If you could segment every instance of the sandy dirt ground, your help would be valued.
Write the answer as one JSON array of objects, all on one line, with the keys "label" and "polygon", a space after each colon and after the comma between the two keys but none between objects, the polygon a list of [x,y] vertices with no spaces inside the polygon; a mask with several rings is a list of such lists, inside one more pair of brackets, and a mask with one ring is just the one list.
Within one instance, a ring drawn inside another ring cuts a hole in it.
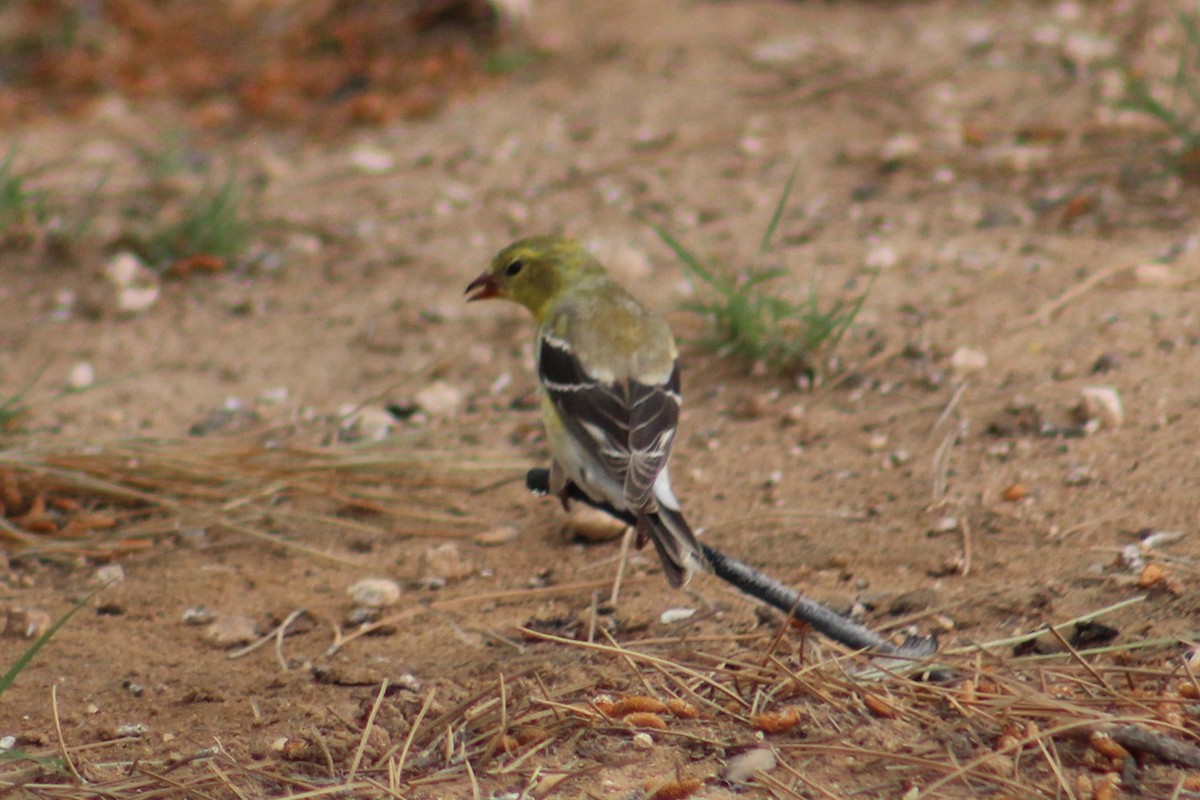
[{"label": "sandy dirt ground", "polygon": [[[361,433],[391,432],[358,451],[385,459],[432,453],[435,472],[386,484],[386,503],[412,502],[407,519],[312,498],[245,515],[241,529],[213,523],[215,502],[191,498],[170,512],[120,509],[103,545],[40,553],[12,546],[0,562],[1,668],[27,648],[26,622],[56,618],[120,568],[122,576],[70,621],[0,699],[0,732],[26,751],[57,755],[64,741],[87,782],[130,780],[144,768],[202,796],[278,796],[301,789],[257,766],[319,782],[359,770],[388,787],[387,760],[413,742],[394,790],[401,797],[636,797],[669,780],[701,797],[1083,797],[1074,776],[1104,771],[1064,754],[1066,794],[1040,754],[1006,776],[916,793],[939,776],[898,757],[926,746],[966,761],[996,744],[973,734],[958,742],[922,715],[887,718],[814,689],[785,700],[742,685],[745,700],[641,732],[617,720],[544,734],[562,710],[635,694],[698,703],[703,685],[665,665],[620,654],[618,645],[700,671],[774,659],[794,670],[829,646],[780,627],[778,618],[709,576],[672,592],[649,551],[631,554],[617,606],[606,604],[619,562],[619,540],[583,543],[565,534],[562,510],[525,492],[519,478],[546,457],[534,396],[530,320],[515,306],[462,303],[462,290],[499,247],[524,234],[564,230],[584,240],[639,297],[667,314],[683,344],[685,408],[673,459],[676,490],[705,541],[875,628],[937,632],[944,648],[995,640],[1144,596],[1103,619],[1122,643],[1167,639],[1143,657],[1168,672],[1197,628],[1200,241],[1196,185],[1162,166],[1162,132],[1144,116],[1118,109],[1124,64],[1169,77],[1180,42],[1176,4],[1161,2],[547,2],[535,4],[525,35],[546,51],[544,60],[487,83],[430,118],[318,137],[269,126],[186,137],[195,164],[164,188],[149,177],[145,157],[181,126],[175,107],[109,98],[79,119],[43,119],[0,135],[45,188],[79,204],[103,173],[94,237],[117,242],[125,208],[235,173],[247,177],[254,256],[231,270],[163,281],[159,299],[142,313],[119,315],[100,272],[118,246],[74,261],[14,250],[0,267],[0,383],[7,397],[30,385],[29,409],[5,438],[6,455],[158,442],[180,458],[285,436],[313,447],[328,443],[338,416],[361,407]],[[704,350],[702,321],[683,308],[695,292],[653,222],[724,268],[782,264],[793,296],[870,292],[827,380],[812,390]],[[719,777],[732,753],[768,745],[781,763],[764,782],[736,785]],[[372,618],[347,593],[363,578],[391,579],[403,591]],[[466,769],[460,756],[510,713],[529,722]],[[757,261],[758,241],[793,169],[796,185],[769,257]],[[1168,796],[1186,772],[1158,764],[1126,796]],[[246,433],[188,434],[230,407],[257,414]],[[1154,583],[1127,551],[1151,532],[1177,532],[1143,555],[1168,573]],[[795,708],[800,724],[772,735],[746,719]],[[233,643],[268,633],[291,615],[286,636],[232,659]],[[335,635],[381,615],[391,623],[328,652]],[[89,389],[62,394],[81,361],[95,371]],[[1086,425],[1078,411],[1088,387],[1108,387]],[[151,544],[124,550],[112,540],[140,537]],[[535,638],[534,630],[594,647]],[[1196,737],[1194,714],[1179,735]]]}]

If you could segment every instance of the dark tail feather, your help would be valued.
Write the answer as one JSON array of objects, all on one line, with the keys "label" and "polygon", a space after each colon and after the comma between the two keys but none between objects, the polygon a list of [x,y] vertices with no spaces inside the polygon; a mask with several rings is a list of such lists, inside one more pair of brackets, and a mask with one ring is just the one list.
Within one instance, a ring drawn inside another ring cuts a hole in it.
[{"label": "dark tail feather", "polygon": [[662,563],[667,580],[673,588],[679,588],[687,583],[695,572],[703,570],[711,572],[711,568],[690,527],[680,512],[660,504],[655,512],[638,518],[638,534],[648,536],[653,543]]}]

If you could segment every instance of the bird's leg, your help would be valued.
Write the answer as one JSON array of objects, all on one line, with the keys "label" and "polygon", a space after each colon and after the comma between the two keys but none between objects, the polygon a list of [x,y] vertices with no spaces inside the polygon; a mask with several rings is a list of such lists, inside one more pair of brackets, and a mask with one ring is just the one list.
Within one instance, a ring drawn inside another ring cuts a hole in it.
[{"label": "bird's leg", "polygon": [[549,483],[550,492],[558,497],[564,511],[571,511],[571,490],[573,485],[556,459],[551,461]]}]

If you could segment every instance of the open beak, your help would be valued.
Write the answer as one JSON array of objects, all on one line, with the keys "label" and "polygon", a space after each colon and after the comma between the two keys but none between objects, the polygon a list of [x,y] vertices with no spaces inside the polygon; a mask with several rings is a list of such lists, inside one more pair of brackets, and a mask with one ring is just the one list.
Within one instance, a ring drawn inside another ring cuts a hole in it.
[{"label": "open beak", "polygon": [[468,302],[492,298],[500,296],[500,288],[494,277],[490,274],[486,272],[478,277],[467,286],[465,294],[470,295],[467,299]]}]

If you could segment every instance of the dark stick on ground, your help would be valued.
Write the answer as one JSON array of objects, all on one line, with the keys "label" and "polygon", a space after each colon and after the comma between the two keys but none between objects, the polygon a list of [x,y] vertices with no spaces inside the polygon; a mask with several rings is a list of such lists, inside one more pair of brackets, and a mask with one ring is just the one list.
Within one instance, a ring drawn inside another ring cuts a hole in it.
[{"label": "dark stick on ground", "polygon": [[[906,658],[919,658],[931,655],[936,651],[936,639],[914,638],[897,647],[874,632],[849,620],[832,610],[803,596],[744,563],[706,544],[701,544],[715,575],[744,593],[766,603],[794,619],[805,623],[831,639],[850,648],[868,650],[881,655],[891,655]],[[569,497],[606,513],[631,526],[635,524],[633,516],[606,503],[593,500],[572,484],[567,487]],[[542,468],[529,470],[526,477],[527,488],[535,494],[544,495],[549,494],[549,470]]]}]

